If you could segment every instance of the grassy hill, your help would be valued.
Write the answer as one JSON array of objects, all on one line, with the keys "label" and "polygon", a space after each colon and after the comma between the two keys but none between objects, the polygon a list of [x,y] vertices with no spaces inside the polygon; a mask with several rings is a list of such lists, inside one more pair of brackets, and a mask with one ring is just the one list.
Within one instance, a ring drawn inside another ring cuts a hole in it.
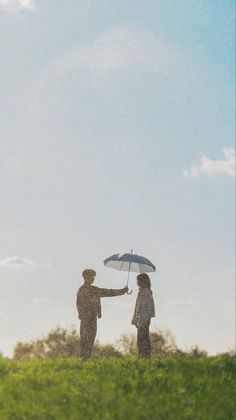
[{"label": "grassy hill", "polygon": [[236,393],[235,376],[236,363],[234,358],[230,356],[219,356],[217,357],[196,359],[186,358],[167,358],[144,361],[129,359],[92,360],[89,363],[74,359],[60,359],[41,361],[33,361],[19,362],[7,360],[0,360],[0,420],[7,420],[24,419],[29,420],[43,419],[48,420],[72,419],[77,420],[115,419],[130,420],[136,419],[145,420],[181,420],[185,419],[226,420],[236,419],[236,412],[235,397]]}]

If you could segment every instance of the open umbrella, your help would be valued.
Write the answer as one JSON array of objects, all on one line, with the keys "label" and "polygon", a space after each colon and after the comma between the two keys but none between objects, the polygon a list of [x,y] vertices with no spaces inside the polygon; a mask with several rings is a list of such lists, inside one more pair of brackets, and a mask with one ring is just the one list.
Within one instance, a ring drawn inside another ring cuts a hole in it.
[{"label": "open umbrella", "polygon": [[108,258],[104,260],[104,265],[111,268],[116,269],[120,271],[124,271],[128,272],[127,285],[128,287],[129,282],[130,272],[143,273],[151,272],[155,272],[157,270],[156,269],[152,262],[146,258],[142,256],[136,255],[138,254],[133,254],[133,250],[131,250],[131,253],[119,254],[115,254]]}]

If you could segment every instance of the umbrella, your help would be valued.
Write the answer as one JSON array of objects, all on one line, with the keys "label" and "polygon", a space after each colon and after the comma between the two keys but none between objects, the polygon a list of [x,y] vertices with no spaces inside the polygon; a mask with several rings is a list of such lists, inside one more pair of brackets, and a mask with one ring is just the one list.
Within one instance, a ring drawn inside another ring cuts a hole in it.
[{"label": "umbrella", "polygon": [[128,286],[130,274],[130,272],[143,273],[151,272],[155,272],[157,270],[156,269],[152,262],[146,258],[142,256],[136,255],[138,254],[133,254],[133,250],[131,250],[131,253],[119,254],[115,254],[110,257],[104,260],[104,265],[111,268],[116,269],[120,271],[128,271],[127,286]]}]

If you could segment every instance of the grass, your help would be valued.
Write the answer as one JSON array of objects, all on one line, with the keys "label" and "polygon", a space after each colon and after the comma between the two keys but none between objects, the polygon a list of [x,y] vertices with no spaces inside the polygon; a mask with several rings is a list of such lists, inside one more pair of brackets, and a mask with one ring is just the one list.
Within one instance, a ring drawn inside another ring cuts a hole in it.
[{"label": "grass", "polygon": [[20,419],[33,420],[41,419],[50,420],[70,419],[77,420],[108,420],[112,419],[137,420],[182,420],[186,419],[223,420],[236,419],[236,412],[235,399],[236,393],[235,376],[236,362],[232,356],[220,356],[208,358],[197,359],[183,358],[166,358],[147,361],[127,359],[93,360],[89,362],[84,362],[74,359],[63,359],[40,361],[31,361],[21,362],[5,360],[0,360],[0,420],[16,420]]}]

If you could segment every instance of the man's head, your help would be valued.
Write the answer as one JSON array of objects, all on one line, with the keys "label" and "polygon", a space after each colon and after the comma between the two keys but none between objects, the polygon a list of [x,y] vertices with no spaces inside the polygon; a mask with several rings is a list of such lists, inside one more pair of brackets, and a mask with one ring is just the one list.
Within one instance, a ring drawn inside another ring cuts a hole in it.
[{"label": "man's head", "polygon": [[151,288],[151,284],[149,276],[145,273],[144,273],[137,275],[137,283],[140,289],[141,288],[149,288],[149,289]]},{"label": "man's head", "polygon": [[92,284],[93,284],[95,279],[96,273],[93,269],[85,269],[82,273],[82,275],[84,279],[85,284],[91,285]]}]

